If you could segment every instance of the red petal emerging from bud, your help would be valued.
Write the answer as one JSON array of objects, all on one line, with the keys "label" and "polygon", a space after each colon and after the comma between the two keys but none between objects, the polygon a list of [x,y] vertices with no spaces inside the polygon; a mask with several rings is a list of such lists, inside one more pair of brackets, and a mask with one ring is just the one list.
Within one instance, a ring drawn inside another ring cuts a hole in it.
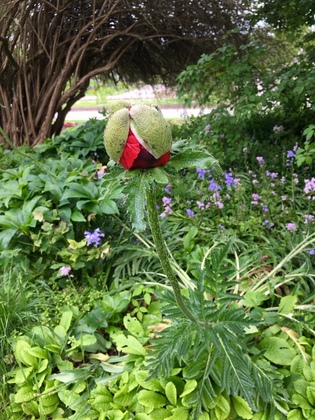
[{"label": "red petal emerging from bud", "polygon": [[130,129],[128,139],[124,148],[123,153],[119,161],[125,169],[146,168],[151,168],[164,165],[169,161],[170,155],[170,150],[163,155],[157,159],[140,144]]}]

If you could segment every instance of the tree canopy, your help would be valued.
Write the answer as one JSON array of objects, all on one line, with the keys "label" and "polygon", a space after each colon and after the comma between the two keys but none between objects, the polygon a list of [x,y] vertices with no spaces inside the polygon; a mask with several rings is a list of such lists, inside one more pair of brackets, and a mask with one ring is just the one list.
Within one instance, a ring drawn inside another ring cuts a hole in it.
[{"label": "tree canopy", "polygon": [[[76,101],[83,97],[92,78],[101,75],[106,78],[121,78],[129,82],[143,81],[152,82],[158,78],[166,83],[174,83],[175,77],[188,65],[197,61],[201,54],[214,52],[226,39],[239,45],[246,31],[246,21],[243,2],[236,0],[207,1],[203,0],[162,0],[158,2],[152,0],[140,1],[115,0],[0,0],[0,124],[16,147],[22,144],[35,145],[53,134],[61,131],[67,113]],[[233,32],[234,27],[240,29],[238,33]]]}]

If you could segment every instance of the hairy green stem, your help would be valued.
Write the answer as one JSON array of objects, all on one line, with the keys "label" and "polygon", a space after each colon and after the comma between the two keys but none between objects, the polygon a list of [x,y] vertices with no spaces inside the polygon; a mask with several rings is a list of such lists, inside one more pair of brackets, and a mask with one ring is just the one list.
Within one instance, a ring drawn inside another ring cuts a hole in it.
[{"label": "hairy green stem", "polygon": [[165,274],[167,277],[173,289],[175,299],[178,305],[186,317],[196,324],[201,325],[185,304],[183,300],[179,283],[173,271],[170,263],[169,256],[162,234],[161,228],[160,226],[158,213],[156,207],[155,187],[154,185],[146,189],[146,194],[148,214],[149,223],[158,256]]}]

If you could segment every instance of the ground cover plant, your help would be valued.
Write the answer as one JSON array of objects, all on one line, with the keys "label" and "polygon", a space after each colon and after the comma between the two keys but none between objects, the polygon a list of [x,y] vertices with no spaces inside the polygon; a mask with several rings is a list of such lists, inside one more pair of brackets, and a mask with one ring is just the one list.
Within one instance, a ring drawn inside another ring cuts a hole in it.
[{"label": "ground cover plant", "polygon": [[[209,322],[210,328],[205,330],[187,319],[176,305],[165,274],[161,269],[150,230],[135,231],[131,224],[145,221],[145,212],[131,220],[125,199],[126,174],[108,166],[100,136],[105,122],[90,121],[85,125],[67,130],[61,137],[51,139],[35,150],[21,149],[2,152],[1,195],[1,264],[4,270],[1,301],[5,302],[1,326],[1,373],[4,378],[1,395],[3,406],[0,418],[138,419],[191,418],[214,419],[313,418],[315,407],[313,398],[314,342],[314,261],[315,257],[314,212],[315,180],[307,166],[297,164],[298,145],[282,152],[277,159],[267,153],[253,157],[250,150],[243,150],[239,168],[222,166],[222,174],[200,163],[189,169],[188,163],[166,173],[155,170],[158,218],[171,256],[170,265],[179,280],[183,300],[195,318]],[[193,139],[174,141],[171,160],[188,147],[189,153],[198,146]],[[204,133],[204,142],[211,142],[207,126],[199,119],[199,133]],[[127,182],[139,185],[139,172]],[[192,123],[188,121],[181,129],[187,131]],[[93,143],[88,133],[94,129]],[[23,272],[23,288],[18,282]]]}]

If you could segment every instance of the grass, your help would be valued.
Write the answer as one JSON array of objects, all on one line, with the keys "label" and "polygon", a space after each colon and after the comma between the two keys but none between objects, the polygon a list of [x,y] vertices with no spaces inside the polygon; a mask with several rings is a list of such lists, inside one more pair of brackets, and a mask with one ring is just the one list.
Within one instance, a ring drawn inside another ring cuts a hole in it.
[{"label": "grass", "polygon": [[[113,99],[108,99],[109,96],[117,96],[130,91],[139,88],[136,86],[125,87],[122,83],[115,86],[109,85],[107,86],[97,87],[94,85],[92,83],[86,94],[86,96],[76,103],[73,107],[74,109],[83,108],[100,108],[108,106],[112,103]],[[142,99],[141,97],[136,97],[130,99],[133,104],[142,103],[150,104],[155,103],[161,106],[173,106],[175,105],[182,106],[182,102],[177,98],[173,95],[163,93],[159,96],[158,92],[155,98]]]}]

